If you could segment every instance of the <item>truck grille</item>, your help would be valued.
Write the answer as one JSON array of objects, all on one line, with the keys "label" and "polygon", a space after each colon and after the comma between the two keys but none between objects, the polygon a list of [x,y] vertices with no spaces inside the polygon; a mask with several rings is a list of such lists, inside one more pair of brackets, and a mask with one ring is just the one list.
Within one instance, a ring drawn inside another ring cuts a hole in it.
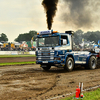
[{"label": "truck grille", "polygon": [[50,61],[54,59],[54,52],[50,51],[40,51],[42,52],[38,53],[38,60],[41,61]]}]

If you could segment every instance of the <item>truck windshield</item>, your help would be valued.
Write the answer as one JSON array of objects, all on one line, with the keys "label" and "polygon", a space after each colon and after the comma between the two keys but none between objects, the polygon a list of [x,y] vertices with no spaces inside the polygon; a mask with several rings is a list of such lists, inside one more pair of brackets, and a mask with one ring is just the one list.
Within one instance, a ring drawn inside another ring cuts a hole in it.
[{"label": "truck windshield", "polygon": [[45,47],[54,46],[52,47],[57,46],[59,45],[59,37],[58,36],[54,36],[52,37],[46,37],[38,38],[37,41],[37,47],[44,47],[47,46]]}]

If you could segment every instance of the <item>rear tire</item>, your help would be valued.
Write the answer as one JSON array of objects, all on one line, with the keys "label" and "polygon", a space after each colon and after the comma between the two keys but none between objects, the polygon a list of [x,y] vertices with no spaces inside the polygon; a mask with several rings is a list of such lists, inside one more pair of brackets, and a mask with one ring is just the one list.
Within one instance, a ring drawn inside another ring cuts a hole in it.
[{"label": "rear tire", "polygon": [[49,65],[44,66],[46,67],[42,67],[42,65],[40,66],[44,69],[43,70],[47,71],[52,67]]},{"label": "rear tire", "polygon": [[74,66],[74,62],[73,58],[69,57],[68,57],[66,61],[66,63],[64,69],[70,72],[71,71],[73,70]]},{"label": "rear tire", "polygon": [[97,60],[95,56],[91,56],[89,60],[89,65],[88,63],[89,69],[93,69],[92,70],[96,68],[97,62]]}]

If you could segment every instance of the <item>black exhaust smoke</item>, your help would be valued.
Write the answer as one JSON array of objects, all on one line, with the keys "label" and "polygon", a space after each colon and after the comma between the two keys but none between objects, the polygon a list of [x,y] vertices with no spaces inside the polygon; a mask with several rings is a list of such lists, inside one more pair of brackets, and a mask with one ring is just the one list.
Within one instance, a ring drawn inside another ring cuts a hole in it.
[{"label": "black exhaust smoke", "polygon": [[46,13],[47,21],[48,29],[50,30],[52,26],[54,16],[56,15],[57,8],[58,0],[43,0],[42,3],[42,4],[44,7]]},{"label": "black exhaust smoke", "polygon": [[77,28],[82,28],[80,27],[84,28],[88,28],[92,27],[92,19],[91,10],[87,7],[89,7],[89,0],[63,0],[65,5],[62,6],[65,8],[66,8],[66,5],[69,9],[69,12],[65,11],[67,12],[64,11],[61,17],[62,18],[64,22],[68,24],[68,22],[72,23],[70,24],[73,25]]}]

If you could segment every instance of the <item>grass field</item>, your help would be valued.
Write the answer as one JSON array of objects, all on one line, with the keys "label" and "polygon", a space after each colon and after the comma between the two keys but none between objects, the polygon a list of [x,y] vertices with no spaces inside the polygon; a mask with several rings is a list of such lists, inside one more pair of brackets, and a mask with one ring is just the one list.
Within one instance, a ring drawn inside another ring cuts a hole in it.
[{"label": "grass field", "polygon": [[95,91],[87,92],[83,94],[84,96],[84,97],[79,99],[75,99],[75,95],[64,99],[60,99],[63,100],[100,100],[100,88],[96,89]]},{"label": "grass field", "polygon": [[[5,63],[0,63],[0,67],[1,66],[14,65],[22,65],[31,64],[35,64],[37,62],[33,61],[29,61],[31,62],[17,62]],[[9,59],[11,57],[35,57],[35,55],[0,55],[0,58],[8,58]]]},{"label": "grass field", "polygon": [[0,58],[4,58],[15,57],[35,57],[35,55],[0,55]]},{"label": "grass field", "polygon": [[35,64],[37,62],[34,61],[30,62],[32,61],[28,62],[18,62],[6,63],[0,63],[0,66],[4,66],[11,65],[22,65],[31,64]]}]

